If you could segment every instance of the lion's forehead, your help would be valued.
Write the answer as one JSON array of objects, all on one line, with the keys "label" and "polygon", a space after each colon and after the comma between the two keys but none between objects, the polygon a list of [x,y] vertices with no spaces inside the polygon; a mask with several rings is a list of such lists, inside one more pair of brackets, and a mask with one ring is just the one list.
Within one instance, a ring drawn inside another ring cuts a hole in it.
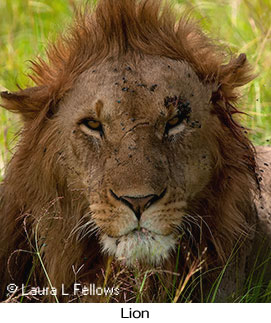
[{"label": "lion's forehead", "polygon": [[104,117],[112,120],[114,117],[119,119],[121,114],[145,118],[145,117],[156,119],[158,115],[166,113],[165,100],[169,97],[173,97],[177,96],[189,102],[193,108],[193,113],[201,113],[208,105],[211,91],[206,85],[202,84],[193,70],[186,62],[180,62],[169,59],[152,57],[135,62],[124,61],[122,62],[107,62],[96,67],[92,67],[83,73],[75,83],[73,88],[66,97],[63,103],[66,111],[69,110],[73,113],[78,113],[78,109],[82,110],[82,114],[94,109],[95,104],[98,100],[102,101]]}]

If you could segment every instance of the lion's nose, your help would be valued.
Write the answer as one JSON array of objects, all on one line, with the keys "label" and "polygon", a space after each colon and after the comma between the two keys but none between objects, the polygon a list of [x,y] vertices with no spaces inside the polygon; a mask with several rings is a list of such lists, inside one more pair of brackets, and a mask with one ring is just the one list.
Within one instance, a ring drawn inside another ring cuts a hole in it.
[{"label": "lion's nose", "polygon": [[153,194],[151,194],[149,195],[140,197],[128,196],[123,196],[121,197],[121,201],[122,201],[133,210],[138,220],[140,220],[141,215],[145,209],[146,209],[152,205],[157,199],[158,201],[158,196]]},{"label": "lion's nose", "polygon": [[167,190],[164,190],[161,195],[151,194],[143,196],[122,196],[118,197],[112,190],[111,193],[115,198],[119,200],[130,208],[135,214],[138,220],[140,220],[141,214],[148,208],[158,200],[162,198]]}]

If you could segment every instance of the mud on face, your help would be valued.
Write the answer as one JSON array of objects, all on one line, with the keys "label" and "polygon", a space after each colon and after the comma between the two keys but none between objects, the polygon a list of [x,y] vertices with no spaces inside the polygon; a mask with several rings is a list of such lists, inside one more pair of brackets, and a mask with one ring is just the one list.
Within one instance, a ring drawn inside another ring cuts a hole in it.
[{"label": "mud on face", "polygon": [[70,175],[70,185],[83,187],[84,193],[89,201],[91,216],[89,222],[97,228],[103,251],[124,260],[129,264],[135,261],[141,261],[158,264],[168,257],[175,246],[182,229],[182,220],[188,204],[209,182],[212,164],[211,155],[206,144],[206,133],[210,119],[210,89],[202,84],[188,64],[160,58],[155,60],[147,58],[133,64],[125,62],[116,64],[108,63],[84,73],[62,103],[57,116],[59,127],[66,122],[70,124],[62,130],[70,137],[70,145],[66,152],[76,169],[76,176]]}]

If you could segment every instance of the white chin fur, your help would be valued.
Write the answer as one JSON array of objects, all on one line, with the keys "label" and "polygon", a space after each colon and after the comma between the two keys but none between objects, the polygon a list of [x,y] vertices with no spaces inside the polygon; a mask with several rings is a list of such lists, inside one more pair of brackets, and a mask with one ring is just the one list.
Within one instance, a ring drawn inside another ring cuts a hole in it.
[{"label": "white chin fur", "polygon": [[110,237],[105,234],[101,236],[101,241],[103,248],[103,252],[105,252],[112,256],[116,257],[119,260],[124,261],[128,265],[132,265],[137,262],[142,262],[157,265],[159,264],[169,256],[171,251],[173,250],[176,244],[176,240],[173,235],[164,236],[149,232],[148,233],[139,231],[135,231],[121,237],[117,238]]}]

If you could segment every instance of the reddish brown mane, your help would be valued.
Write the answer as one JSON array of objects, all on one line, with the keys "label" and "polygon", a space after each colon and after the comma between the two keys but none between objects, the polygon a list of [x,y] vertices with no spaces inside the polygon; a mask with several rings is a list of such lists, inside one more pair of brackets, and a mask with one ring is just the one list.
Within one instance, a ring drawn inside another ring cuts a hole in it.
[{"label": "reddish brown mane", "polygon": [[[38,93],[26,93],[26,95],[34,96],[29,112],[35,112],[40,102],[44,106],[45,102],[56,103],[72,86],[74,82],[81,73],[92,66],[110,58],[124,56],[131,52],[140,55],[156,55],[188,62],[194,69],[201,80],[208,81],[214,81],[220,86],[216,98],[223,97],[224,101],[234,103],[239,96],[234,89],[247,83],[253,78],[244,54],[237,59],[234,55],[227,64],[223,66],[225,59],[225,52],[212,42],[189,17],[184,16],[176,24],[176,17],[167,6],[161,11],[161,1],[153,0],[131,1],[121,0],[116,1],[100,0],[94,13],[87,10],[79,14],[69,32],[61,36],[55,44],[50,45],[47,51],[47,61],[40,58],[32,63],[32,69],[34,73],[30,76],[39,88]],[[20,110],[20,106],[14,103],[6,107],[14,111]]]},{"label": "reddish brown mane", "polygon": [[[56,219],[41,223],[41,233],[54,240],[62,230],[66,235],[69,228],[76,225],[88,208],[74,192],[70,192],[58,163],[61,158],[61,147],[59,146],[57,129],[48,125],[48,120],[57,108],[57,104],[72,87],[78,76],[89,68],[114,57],[124,57],[128,55],[155,55],[188,62],[203,83],[215,83],[217,89],[213,94],[213,113],[218,115],[222,126],[212,128],[206,138],[206,143],[210,148],[216,161],[212,182],[204,192],[189,204],[194,206],[187,211],[193,217],[199,216],[202,220],[202,226],[200,230],[192,225],[197,242],[191,249],[209,249],[210,259],[220,265],[225,263],[240,236],[248,234],[254,222],[252,198],[257,189],[255,155],[253,146],[233,115],[239,112],[235,106],[239,96],[236,89],[254,79],[244,53],[238,57],[232,56],[229,63],[225,64],[225,53],[206,36],[191,19],[184,17],[177,22],[175,16],[167,6],[162,11],[160,1],[154,0],[100,0],[95,12],[90,14],[87,9],[84,14],[79,14],[67,35],[61,36],[55,44],[50,46],[47,52],[47,60],[37,59],[32,65],[33,74],[29,77],[35,82],[36,87],[12,93],[2,93],[3,105],[8,110],[21,113],[25,121],[25,125],[19,147],[8,168],[4,183],[1,188],[0,220],[1,226],[6,228],[5,233],[1,233],[0,242],[0,264],[2,273],[7,266],[7,252],[11,253],[16,249],[29,249],[28,240],[25,236],[25,230],[34,236],[35,226],[46,205],[56,201],[51,208],[57,215]],[[76,241],[66,241],[67,236],[61,236],[62,242],[43,256],[57,285],[64,281],[71,283],[74,278],[73,273],[68,271],[72,264],[80,262],[86,249],[90,255],[88,262],[102,263],[102,258],[98,251],[97,242],[93,241],[76,245]],[[26,278],[18,272],[32,257],[18,257],[18,262],[11,263],[11,269],[22,281]],[[62,264],[68,270],[59,272],[58,263]],[[70,219],[65,218],[65,213],[71,214],[71,210],[74,216]],[[9,282],[8,272],[4,274],[4,282]],[[37,281],[42,280],[37,273]],[[57,200],[64,195],[64,200]],[[45,148],[49,154],[45,154]]]}]

